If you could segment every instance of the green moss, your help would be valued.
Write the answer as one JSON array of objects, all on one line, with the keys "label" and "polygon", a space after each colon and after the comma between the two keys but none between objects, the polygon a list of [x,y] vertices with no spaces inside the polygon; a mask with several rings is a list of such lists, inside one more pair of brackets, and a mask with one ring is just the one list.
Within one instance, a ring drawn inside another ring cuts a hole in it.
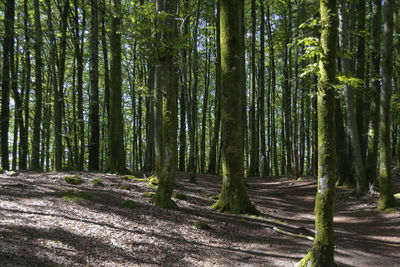
[{"label": "green moss", "polygon": [[130,190],[132,188],[128,185],[120,185],[119,188],[122,189],[126,190]]},{"label": "green moss", "polygon": [[129,208],[132,209],[136,208],[137,205],[134,201],[130,200],[125,200],[123,203],[124,206]]},{"label": "green moss", "polygon": [[159,182],[158,178],[154,177],[150,179],[149,184],[156,185],[160,184],[159,183]]},{"label": "green moss", "polygon": [[207,230],[211,229],[211,227],[205,223],[200,221],[195,221],[194,223],[194,227],[201,230]]},{"label": "green moss", "polygon": [[176,201],[174,201],[170,199],[162,201],[160,199],[159,194],[158,196],[157,193],[153,195],[149,200],[150,203],[161,206],[162,207],[168,209],[173,209],[177,206],[175,202]]},{"label": "green moss", "polygon": [[103,184],[101,179],[94,179],[89,182],[94,186],[96,186],[101,187],[105,185]]},{"label": "green moss", "polygon": [[123,176],[123,179],[132,180],[137,181],[144,182],[147,180],[144,178],[138,178],[133,175],[127,175]]},{"label": "green moss", "polygon": [[92,200],[101,198],[101,196],[95,193],[91,192],[83,191],[78,191],[72,190],[62,195],[62,197],[63,199],[74,202],[85,200]]},{"label": "green moss", "polygon": [[173,195],[174,198],[182,200],[186,200],[188,198],[187,195],[184,194],[180,192],[174,192]]},{"label": "green moss", "polygon": [[156,185],[154,185],[150,183],[148,184],[148,188],[150,188],[156,190],[158,189],[158,186]]},{"label": "green moss", "polygon": [[214,200],[219,200],[220,196],[221,195],[211,195],[210,198]]},{"label": "green moss", "polygon": [[394,194],[394,197],[396,200],[400,200],[400,193],[396,193],[398,194]]},{"label": "green moss", "polygon": [[79,185],[84,183],[83,179],[79,176],[75,176],[77,175],[73,176],[68,176],[64,177],[64,179],[68,184]]},{"label": "green moss", "polygon": [[148,198],[152,198],[155,194],[151,192],[145,192],[141,195],[144,197]]},{"label": "green moss", "polygon": [[296,181],[301,182],[305,180],[301,177],[300,177],[296,179],[298,180]]},{"label": "green moss", "polygon": [[0,174],[4,173],[4,171],[3,167],[0,167]]}]

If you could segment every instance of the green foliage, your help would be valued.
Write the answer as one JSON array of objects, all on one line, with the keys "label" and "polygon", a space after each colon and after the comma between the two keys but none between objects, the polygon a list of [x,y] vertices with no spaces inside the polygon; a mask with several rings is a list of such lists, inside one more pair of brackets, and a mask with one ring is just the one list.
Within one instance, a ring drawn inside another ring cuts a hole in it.
[{"label": "green foliage", "polygon": [[74,175],[76,176],[68,176],[64,177],[64,180],[69,184],[75,185],[79,185],[84,183],[84,181],[80,176]]},{"label": "green foliage", "polygon": [[133,180],[136,181],[144,182],[147,180],[144,178],[138,178],[133,175],[127,175],[123,176],[123,179]]},{"label": "green foliage", "polygon": [[3,167],[0,167],[0,174],[4,173],[4,171]]},{"label": "green foliage", "polygon": [[94,186],[96,186],[101,187],[105,185],[103,184],[101,179],[96,178],[96,179],[91,180],[90,183]]},{"label": "green foliage", "polygon": [[199,221],[195,221],[194,223],[194,227],[200,230],[210,230],[211,228],[210,226],[203,222]]},{"label": "green foliage", "polygon": [[400,200],[400,193],[396,193],[398,194],[394,194],[394,197],[396,200]]},{"label": "green foliage", "polygon": [[123,203],[124,206],[129,208],[132,209],[136,208],[137,205],[134,201],[130,200],[125,200]]},{"label": "green foliage", "polygon": [[151,177],[148,184],[148,187],[153,189],[157,190],[159,183],[159,181],[157,177]]},{"label": "green foliage", "polygon": [[186,200],[188,198],[187,195],[184,194],[180,192],[174,192],[173,195],[174,198],[182,200]]}]

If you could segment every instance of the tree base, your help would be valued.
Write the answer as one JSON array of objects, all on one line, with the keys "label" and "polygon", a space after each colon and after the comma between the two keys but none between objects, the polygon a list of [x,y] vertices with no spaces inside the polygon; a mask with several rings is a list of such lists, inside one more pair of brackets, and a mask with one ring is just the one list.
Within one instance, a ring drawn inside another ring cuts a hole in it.
[{"label": "tree base", "polygon": [[151,197],[149,201],[149,202],[164,208],[169,209],[173,209],[177,207],[177,204],[172,200],[171,199],[167,200],[163,200],[160,195],[160,194],[157,193]]},{"label": "tree base", "polygon": [[313,247],[310,252],[299,262],[294,266],[299,267],[335,267],[339,266],[332,260],[328,259],[326,259],[321,251],[316,251]]},{"label": "tree base", "polygon": [[232,204],[227,201],[220,198],[212,207],[215,210],[226,213],[241,214],[257,215],[257,216],[262,214],[256,209],[256,207],[249,201],[244,202],[246,203],[242,203],[238,201],[232,205]]},{"label": "tree base", "polygon": [[379,211],[384,211],[386,210],[397,206],[397,202],[393,195],[391,193],[389,196],[385,197],[379,198],[378,207],[377,207]]}]

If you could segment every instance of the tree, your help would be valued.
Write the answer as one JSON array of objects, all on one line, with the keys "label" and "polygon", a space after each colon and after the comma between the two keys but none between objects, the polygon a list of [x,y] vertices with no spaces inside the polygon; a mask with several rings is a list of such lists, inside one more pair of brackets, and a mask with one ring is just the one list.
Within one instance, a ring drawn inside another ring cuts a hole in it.
[{"label": "tree", "polygon": [[372,0],[372,14],[371,37],[372,42],[371,59],[371,73],[370,84],[371,96],[370,101],[371,105],[370,110],[370,116],[368,136],[368,150],[366,170],[367,179],[370,184],[375,184],[377,179],[377,163],[378,155],[379,133],[379,122],[380,100],[381,87],[380,86],[380,38],[375,38],[381,34],[381,0]]},{"label": "tree", "polygon": [[338,22],[337,5],[336,0],[320,0],[321,26],[321,41],[322,51],[320,55],[319,66],[318,99],[318,183],[318,190],[316,195],[315,210],[316,217],[315,222],[316,233],[313,246],[311,250],[300,262],[299,266],[335,266],[334,259],[334,246],[333,223],[334,204],[336,173],[336,161],[335,140],[336,136],[335,125],[335,93],[334,86],[336,82],[336,49],[338,33]]},{"label": "tree", "polygon": [[383,43],[384,47],[383,51],[382,88],[380,96],[381,101],[380,112],[380,174],[379,172],[380,180],[380,194],[378,206],[378,210],[384,210],[392,207],[396,205],[396,202],[393,195],[391,175],[391,156],[390,133],[390,102],[392,91],[393,53],[393,9],[394,5],[393,0],[384,0],[383,4],[384,12],[384,34]]},{"label": "tree", "polygon": [[121,88],[122,84],[121,59],[121,30],[122,32],[121,23],[122,18],[121,5],[121,0],[111,0],[112,10],[111,26],[110,39],[110,46],[111,50],[110,67],[110,127],[109,166],[109,171],[115,173],[126,173],[125,159],[123,131],[124,128],[121,103],[122,101],[122,92]]},{"label": "tree", "polygon": [[89,144],[89,170],[99,170],[99,102],[98,79],[98,11],[97,0],[91,0],[91,8],[90,49],[91,53],[90,62],[90,89],[89,120],[89,129],[90,133]]},{"label": "tree", "polygon": [[35,35],[35,43],[34,47],[35,53],[35,107],[33,125],[32,157],[31,168],[33,170],[40,170],[41,168],[39,160],[40,160],[40,138],[41,134],[40,129],[42,117],[42,58],[41,54],[42,46],[42,33],[40,15],[39,0],[34,0],[34,13]]},{"label": "tree", "polygon": [[14,46],[14,24],[15,2],[14,0],[7,0],[5,4],[4,24],[5,30],[3,42],[3,59],[2,82],[2,92],[0,124],[1,136],[1,164],[4,169],[9,169],[9,158],[8,135],[10,114],[9,99],[10,94],[11,68],[11,62],[15,59],[11,57]]},{"label": "tree", "polygon": [[160,20],[162,27],[160,27],[160,37],[157,49],[157,65],[155,69],[157,80],[155,91],[162,93],[162,143],[163,149],[161,170],[158,175],[159,185],[156,193],[153,198],[153,201],[163,207],[173,207],[174,203],[171,198],[175,182],[175,178],[177,167],[177,95],[178,79],[176,61],[176,41],[178,36],[175,16],[177,8],[177,4],[176,0],[156,0],[156,6],[157,14],[161,14],[164,16]]},{"label": "tree", "polygon": [[244,179],[243,158],[244,147],[243,140],[243,134],[242,105],[244,105],[241,91],[242,81],[244,75],[242,64],[244,64],[243,51],[244,47],[243,30],[242,26],[243,22],[243,0],[220,0],[220,7],[221,50],[221,103],[222,150],[223,180],[221,194],[219,200],[214,204],[213,208],[224,212],[258,214],[258,212],[249,199]]}]

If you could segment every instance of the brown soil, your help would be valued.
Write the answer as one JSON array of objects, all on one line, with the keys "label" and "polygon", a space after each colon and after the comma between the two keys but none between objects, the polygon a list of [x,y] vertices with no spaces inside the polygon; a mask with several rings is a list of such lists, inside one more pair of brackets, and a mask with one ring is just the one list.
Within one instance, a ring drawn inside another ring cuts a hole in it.
[{"label": "brown soil", "polygon": [[[83,185],[68,185],[62,177],[77,173],[37,173],[29,172],[13,177],[3,173],[0,177],[0,266],[145,266],[152,265],[177,266],[292,266],[300,260],[312,246],[311,240],[280,234],[273,227],[288,230],[296,228],[296,232],[313,236],[314,220],[313,212],[316,182],[312,176],[297,182],[294,178],[282,177],[248,178],[249,196],[266,218],[260,218],[238,215],[222,214],[212,210],[211,206],[215,201],[210,196],[219,194],[221,180],[219,176],[197,175],[197,184],[189,183],[187,175],[181,174],[177,177],[178,191],[188,195],[188,200],[176,200],[177,208],[171,211],[150,204],[141,193],[155,190],[147,188],[147,182],[122,179],[118,176],[96,173],[82,173]],[[377,195],[372,193],[358,200],[349,189],[338,188],[336,196],[335,231],[336,254],[335,259],[339,266],[400,266],[400,223],[399,208],[384,213],[376,211]],[[194,227],[196,220],[211,226],[210,230],[201,230]],[[105,186],[95,187],[89,181],[95,178],[101,179]],[[400,192],[400,180],[397,175],[394,180],[395,192]],[[136,208],[130,208],[123,204],[127,200],[134,200]]]}]

